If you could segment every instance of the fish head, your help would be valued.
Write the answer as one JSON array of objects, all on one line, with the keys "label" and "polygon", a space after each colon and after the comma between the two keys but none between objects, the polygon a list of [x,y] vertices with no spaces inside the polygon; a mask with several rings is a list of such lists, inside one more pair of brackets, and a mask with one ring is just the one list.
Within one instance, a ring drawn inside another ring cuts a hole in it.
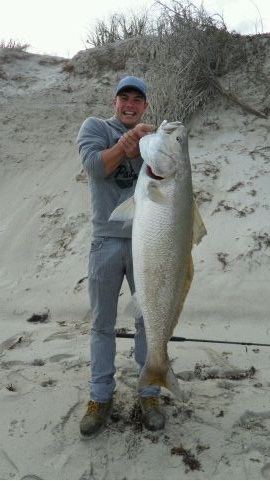
[{"label": "fish head", "polygon": [[181,168],[182,170],[183,149],[186,149],[187,139],[186,131],[184,126],[180,121],[168,122],[165,119],[155,133],[149,134],[141,138],[139,143],[141,155],[144,161],[147,165],[147,173],[152,177],[158,179],[167,179],[175,175]]}]

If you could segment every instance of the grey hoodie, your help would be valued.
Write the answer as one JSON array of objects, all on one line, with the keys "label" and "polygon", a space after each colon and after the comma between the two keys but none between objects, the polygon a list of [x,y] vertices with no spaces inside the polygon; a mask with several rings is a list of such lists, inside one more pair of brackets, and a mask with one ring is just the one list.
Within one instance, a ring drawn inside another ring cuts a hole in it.
[{"label": "grey hoodie", "polygon": [[84,167],[88,174],[90,197],[91,218],[93,229],[93,236],[115,237],[130,238],[132,229],[131,225],[123,227],[123,222],[109,221],[108,220],[113,210],[126,199],[133,195],[138,175],[143,162],[141,156],[134,159],[125,159],[112,174],[106,176],[101,155],[102,151],[111,147],[116,144],[118,140],[128,129],[115,117],[106,120],[102,120],[94,117],[89,117],[83,123],[79,131],[77,138],[77,142],[81,159]]}]

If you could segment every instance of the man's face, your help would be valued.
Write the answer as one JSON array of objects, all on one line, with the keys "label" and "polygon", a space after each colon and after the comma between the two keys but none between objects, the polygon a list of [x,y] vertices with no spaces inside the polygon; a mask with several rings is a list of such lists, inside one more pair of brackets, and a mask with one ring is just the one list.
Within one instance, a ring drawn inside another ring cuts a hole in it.
[{"label": "man's face", "polygon": [[128,128],[132,128],[139,123],[143,114],[147,108],[148,104],[141,93],[136,90],[132,90],[128,91],[124,91],[117,95],[114,101],[115,117],[121,122]]}]

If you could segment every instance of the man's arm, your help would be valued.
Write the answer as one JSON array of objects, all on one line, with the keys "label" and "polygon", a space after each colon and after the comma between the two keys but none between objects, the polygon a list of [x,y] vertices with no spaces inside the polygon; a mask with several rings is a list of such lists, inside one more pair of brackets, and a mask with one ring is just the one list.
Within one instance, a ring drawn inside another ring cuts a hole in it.
[{"label": "man's arm", "polygon": [[122,162],[126,157],[126,154],[124,148],[119,141],[114,146],[108,149],[106,149],[101,152],[101,156],[106,176],[110,175]]}]

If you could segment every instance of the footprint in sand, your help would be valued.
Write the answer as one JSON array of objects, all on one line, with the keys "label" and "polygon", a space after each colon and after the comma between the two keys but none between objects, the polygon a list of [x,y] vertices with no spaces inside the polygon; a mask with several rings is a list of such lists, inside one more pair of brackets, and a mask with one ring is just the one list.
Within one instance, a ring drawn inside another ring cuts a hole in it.
[{"label": "footprint in sand", "polygon": [[68,358],[75,357],[71,354],[56,354],[58,355],[51,356],[49,359],[49,361],[53,363],[57,363],[63,360],[70,359]]},{"label": "footprint in sand", "polygon": [[0,344],[0,356],[5,354],[7,352],[6,351],[14,349],[18,347],[27,347],[32,342],[31,339],[31,334],[27,332],[23,332],[18,334],[17,334],[7,339]]},{"label": "footprint in sand", "polygon": [[270,463],[267,463],[263,466],[262,471],[262,475],[264,478],[265,479],[269,480],[270,478]]},{"label": "footprint in sand", "polygon": [[18,469],[17,467],[8,454],[4,449],[0,448],[0,461],[1,471],[0,475],[1,479],[18,479]]},{"label": "footprint in sand", "polygon": [[24,476],[20,479],[23,480],[40,480],[44,479],[34,474],[28,474]]},{"label": "footprint in sand", "polygon": [[79,401],[75,402],[73,401],[70,406],[67,410],[66,413],[62,415],[60,421],[56,424],[52,430],[52,433],[60,442],[62,444],[70,440],[74,431],[74,426],[78,427],[81,416],[81,404]]},{"label": "footprint in sand", "polygon": [[243,428],[254,432],[258,431],[261,435],[266,434],[264,435],[268,435],[270,430],[270,411],[260,412],[255,412],[247,410],[241,416],[238,422],[238,426],[239,425]]},{"label": "footprint in sand", "polygon": [[16,395],[16,393],[23,394],[29,393],[33,390],[35,389],[35,383],[34,383],[29,379],[18,372],[11,372],[7,374],[6,378],[6,382],[7,392],[12,393],[12,395]]},{"label": "footprint in sand", "polygon": [[60,339],[65,340],[74,339],[76,336],[67,331],[66,332],[60,331],[61,332],[56,332],[47,337],[43,342],[48,342],[54,340],[58,340]]}]

